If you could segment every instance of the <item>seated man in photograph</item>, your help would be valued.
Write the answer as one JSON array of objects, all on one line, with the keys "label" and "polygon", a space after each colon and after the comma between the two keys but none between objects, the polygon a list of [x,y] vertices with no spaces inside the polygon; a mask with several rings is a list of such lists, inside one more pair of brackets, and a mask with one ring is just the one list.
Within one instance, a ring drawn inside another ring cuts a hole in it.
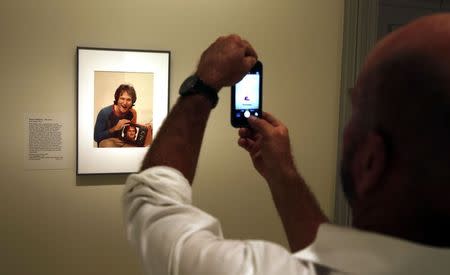
[{"label": "seated man in photograph", "polygon": [[137,99],[135,90],[133,86],[125,84],[121,84],[116,90],[114,96],[115,100],[113,105],[110,105],[101,109],[97,117],[94,130],[94,139],[97,143],[98,147],[123,147],[126,143],[120,138],[123,127],[128,126],[130,123],[135,124],[137,120],[137,114],[133,107]]}]

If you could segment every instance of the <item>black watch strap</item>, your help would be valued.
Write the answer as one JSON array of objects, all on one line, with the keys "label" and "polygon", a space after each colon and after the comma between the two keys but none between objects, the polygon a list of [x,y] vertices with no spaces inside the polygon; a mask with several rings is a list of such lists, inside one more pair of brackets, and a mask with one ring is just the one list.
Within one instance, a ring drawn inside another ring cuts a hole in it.
[{"label": "black watch strap", "polygon": [[212,108],[213,108],[217,105],[218,101],[218,91],[215,89],[205,84],[198,76],[194,75],[189,77],[183,82],[183,83],[180,88],[179,92],[181,96],[185,96],[197,94],[200,94],[206,97],[211,103]]},{"label": "black watch strap", "polygon": [[218,102],[218,94],[217,90],[207,85],[200,79],[198,79],[197,85],[192,89],[198,89],[200,93],[201,94],[205,96],[211,103],[212,104],[212,108],[215,108]]}]

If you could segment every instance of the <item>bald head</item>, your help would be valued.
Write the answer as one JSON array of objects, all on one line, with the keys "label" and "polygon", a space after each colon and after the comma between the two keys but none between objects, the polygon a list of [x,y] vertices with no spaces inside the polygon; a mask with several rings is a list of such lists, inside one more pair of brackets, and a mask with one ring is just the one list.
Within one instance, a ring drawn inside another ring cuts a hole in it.
[{"label": "bald head", "polygon": [[[355,192],[354,207],[356,226],[439,246],[440,239],[431,241],[430,237],[442,238],[439,230],[450,230],[450,158],[450,15],[440,14],[419,19],[397,30],[378,43],[367,59],[356,84],[353,102],[353,112],[346,142],[344,140],[344,160],[345,172],[349,179],[347,186]],[[450,245],[450,238],[446,238],[444,245]],[[421,226],[427,224],[426,229]]]},{"label": "bald head", "polygon": [[367,58],[362,71],[364,71],[376,65],[400,54],[411,53],[419,53],[423,55],[442,60],[450,61],[450,14],[444,13],[420,18],[402,27],[391,33],[379,42]]},{"label": "bald head", "polygon": [[[393,33],[378,43],[367,59],[356,86],[360,94],[358,103],[362,116],[362,127],[366,130],[379,130],[388,140],[388,144],[402,161],[421,166],[429,162],[439,168],[438,161],[447,161],[446,165],[450,168],[450,29],[450,14],[440,14],[419,19]],[[450,169],[444,169],[446,174]]]}]

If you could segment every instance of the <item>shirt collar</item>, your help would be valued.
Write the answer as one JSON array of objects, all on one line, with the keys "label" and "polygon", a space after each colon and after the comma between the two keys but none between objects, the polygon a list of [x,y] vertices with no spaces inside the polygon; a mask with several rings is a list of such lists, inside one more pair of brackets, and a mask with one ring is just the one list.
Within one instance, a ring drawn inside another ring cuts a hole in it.
[{"label": "shirt collar", "polygon": [[412,274],[441,274],[446,271],[450,270],[450,249],[437,248],[421,245],[407,241],[382,235],[349,228],[340,227],[329,224],[322,224],[319,228],[316,239],[309,247],[294,254],[297,259],[313,262],[346,273],[369,274],[399,274],[403,273]]}]

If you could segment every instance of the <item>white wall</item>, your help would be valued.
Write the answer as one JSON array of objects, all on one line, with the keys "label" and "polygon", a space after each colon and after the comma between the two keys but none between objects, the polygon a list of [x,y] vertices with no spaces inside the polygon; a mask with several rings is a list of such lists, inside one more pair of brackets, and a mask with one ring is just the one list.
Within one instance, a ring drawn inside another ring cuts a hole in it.
[{"label": "white wall", "polygon": [[[39,1],[1,0],[0,5],[0,79],[4,130],[2,132],[0,202],[0,274],[140,274],[140,266],[133,251],[125,240],[121,216],[120,197],[125,176],[112,175],[98,176],[75,176],[76,148],[76,46],[137,49],[168,50],[172,51],[171,72],[171,104],[175,101],[180,83],[192,72],[201,52],[219,35],[237,33],[248,39],[256,48],[265,66],[265,109],[275,114],[289,126],[294,154],[302,172],[327,214],[332,213],[336,161],[341,49],[342,43],[343,1],[286,0],[282,1],[231,0],[225,1],[202,0],[70,1],[43,0]],[[237,133],[229,124],[229,88],[221,92],[219,106],[213,111],[207,129],[194,187],[194,203],[216,216],[222,221],[226,238],[260,238],[287,245],[281,225],[264,182],[252,168],[249,158],[236,144]],[[68,128],[72,168],[65,170],[25,171],[23,164],[23,127],[24,113],[49,113],[66,112],[71,119]]]}]

